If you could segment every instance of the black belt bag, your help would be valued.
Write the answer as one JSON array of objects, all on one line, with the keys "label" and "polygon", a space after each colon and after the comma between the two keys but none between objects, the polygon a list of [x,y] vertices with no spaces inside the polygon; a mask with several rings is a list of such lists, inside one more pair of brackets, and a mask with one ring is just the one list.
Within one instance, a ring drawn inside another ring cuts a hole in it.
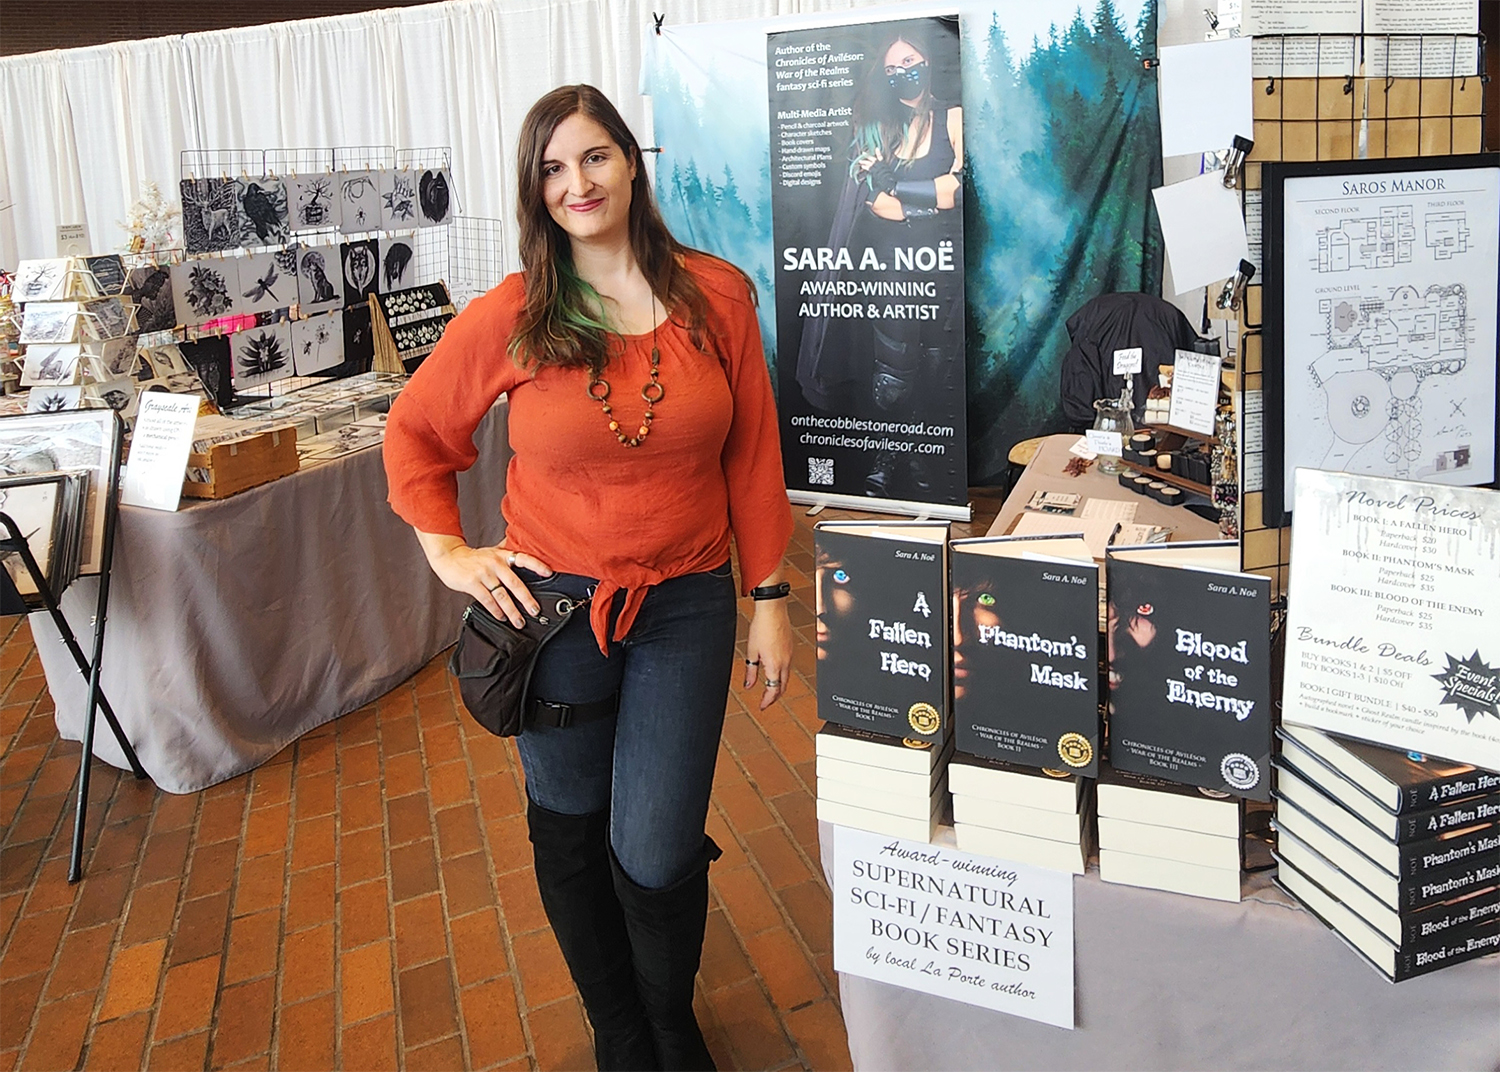
[{"label": "black belt bag", "polygon": [[524,626],[518,629],[507,620],[495,618],[482,604],[473,601],[463,614],[460,638],[449,660],[449,670],[458,680],[461,697],[470,714],[483,728],[498,736],[515,736],[532,724],[562,726],[613,715],[618,707],[618,693],[607,699],[581,704],[563,704],[530,697],[530,683],[540,651],[590,600],[579,600],[557,593],[533,593],[541,608],[536,616],[527,615]]}]

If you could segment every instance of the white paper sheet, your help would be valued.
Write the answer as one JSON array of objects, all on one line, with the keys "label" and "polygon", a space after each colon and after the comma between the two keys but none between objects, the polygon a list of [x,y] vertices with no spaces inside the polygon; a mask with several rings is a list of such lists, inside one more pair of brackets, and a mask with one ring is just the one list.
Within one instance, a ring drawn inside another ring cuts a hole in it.
[{"label": "white paper sheet", "polygon": [[1091,498],[1085,501],[1080,516],[1085,519],[1096,519],[1125,522],[1134,522],[1139,503],[1131,501],[1095,498]]},{"label": "white paper sheet", "polygon": [[130,457],[122,483],[121,503],[169,511],[177,511],[200,402],[199,396],[148,392],[142,397],[133,434]]},{"label": "white paper sheet", "polygon": [[1249,252],[1237,192],[1223,186],[1221,173],[1213,172],[1186,181],[1152,190],[1177,293],[1184,293],[1229,277],[1235,273],[1240,259],[1248,259]]},{"label": "white paper sheet", "polygon": [[1264,37],[1255,39],[1252,54],[1252,73],[1255,78],[1320,77],[1337,77],[1356,74],[1355,45],[1357,35],[1352,32],[1345,36],[1308,36]]},{"label": "white paper sheet", "polygon": [[1359,33],[1361,26],[1361,0],[1245,0],[1241,11],[1242,31],[1245,35]]},{"label": "white paper sheet", "polygon": [[1163,157],[1227,149],[1235,136],[1253,136],[1251,59],[1252,43],[1248,37],[1160,48],[1159,90]]},{"label": "white paper sheet", "polygon": [[1220,374],[1221,360],[1217,354],[1209,355],[1178,349],[1175,353],[1175,360],[1168,422],[1175,427],[1204,434],[1212,434],[1221,378]]}]

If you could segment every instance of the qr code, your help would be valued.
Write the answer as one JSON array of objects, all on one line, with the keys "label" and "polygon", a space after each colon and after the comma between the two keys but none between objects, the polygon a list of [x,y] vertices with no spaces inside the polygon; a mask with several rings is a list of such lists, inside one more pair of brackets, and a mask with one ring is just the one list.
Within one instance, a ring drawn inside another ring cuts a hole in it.
[{"label": "qr code", "polygon": [[834,463],[832,459],[818,458],[808,458],[808,482],[813,485],[832,485],[834,481]]}]

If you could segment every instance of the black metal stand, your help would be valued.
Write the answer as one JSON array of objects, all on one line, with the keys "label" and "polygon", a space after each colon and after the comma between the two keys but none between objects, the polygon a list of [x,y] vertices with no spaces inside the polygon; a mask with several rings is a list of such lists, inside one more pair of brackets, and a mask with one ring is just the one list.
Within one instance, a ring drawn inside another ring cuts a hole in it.
[{"label": "black metal stand", "polygon": [[6,532],[0,542],[0,551],[17,552],[36,586],[39,596],[80,672],[88,680],[76,811],[68,877],[70,883],[77,883],[82,877],[82,856],[97,711],[102,712],[137,779],[145,779],[147,775],[102,690],[100,679],[109,594],[114,537],[118,512],[117,495],[123,425],[116,414],[113,426],[116,442],[113,468],[99,493],[106,496],[105,519],[100,569],[100,584],[94,619],[94,640],[91,660],[86,658],[71,627],[62,612],[56,596],[34,557],[27,541],[11,517],[0,511],[0,525]]}]

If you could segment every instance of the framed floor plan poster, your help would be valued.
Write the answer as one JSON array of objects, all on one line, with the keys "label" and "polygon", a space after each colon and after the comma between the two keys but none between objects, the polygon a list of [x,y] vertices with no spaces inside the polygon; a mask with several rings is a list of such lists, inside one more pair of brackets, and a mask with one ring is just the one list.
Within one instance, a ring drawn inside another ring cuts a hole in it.
[{"label": "framed floor plan poster", "polygon": [[1468,487],[1488,483],[1496,476],[1497,304],[1500,300],[1500,153],[1467,156],[1264,165],[1264,328],[1266,435],[1264,518],[1268,525],[1287,524],[1293,507],[1293,469],[1300,467]]},{"label": "framed floor plan poster", "polygon": [[1296,473],[1296,523],[1293,527],[1283,700],[1283,720],[1500,772],[1500,492],[1298,469]]}]

